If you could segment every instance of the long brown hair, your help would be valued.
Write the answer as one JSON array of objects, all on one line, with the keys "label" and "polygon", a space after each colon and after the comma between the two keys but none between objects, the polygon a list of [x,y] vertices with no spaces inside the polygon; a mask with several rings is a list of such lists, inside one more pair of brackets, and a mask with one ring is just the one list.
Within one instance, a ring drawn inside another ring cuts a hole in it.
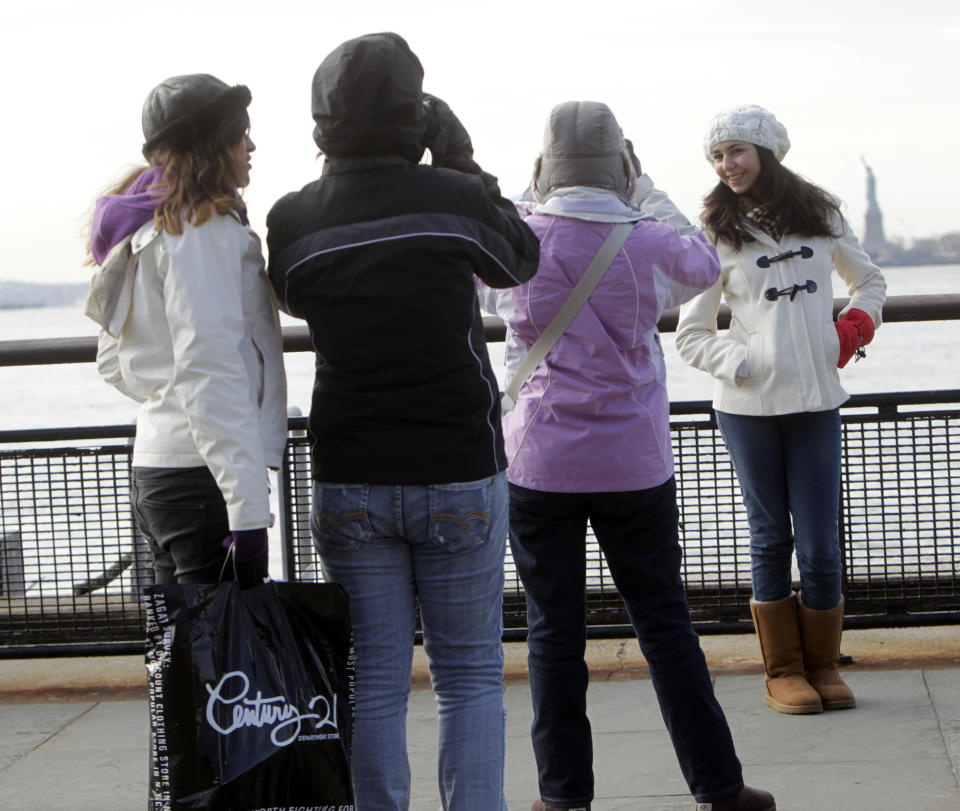
[{"label": "long brown hair", "polygon": [[820,236],[839,236],[830,225],[835,215],[840,213],[839,202],[829,193],[796,174],[781,164],[768,148],[756,146],[760,161],[761,170],[754,185],[746,195],[739,195],[721,181],[705,197],[701,220],[703,225],[714,233],[716,243],[724,242],[738,251],[747,243],[756,239],[749,233],[744,204],[760,205],[773,224],[774,230],[780,234],[794,234],[811,237]]},{"label": "long brown hair", "polygon": [[[156,185],[160,195],[154,218],[158,228],[174,235],[182,234],[184,221],[198,227],[215,215],[239,214],[244,208],[231,169],[228,148],[237,144],[245,135],[249,128],[249,117],[246,109],[238,107],[227,111],[210,133],[185,149],[177,149],[161,144],[145,155],[149,165],[133,168],[101,196],[123,194],[145,171],[158,166],[163,168],[162,178]],[[93,262],[88,238],[88,264]]]}]

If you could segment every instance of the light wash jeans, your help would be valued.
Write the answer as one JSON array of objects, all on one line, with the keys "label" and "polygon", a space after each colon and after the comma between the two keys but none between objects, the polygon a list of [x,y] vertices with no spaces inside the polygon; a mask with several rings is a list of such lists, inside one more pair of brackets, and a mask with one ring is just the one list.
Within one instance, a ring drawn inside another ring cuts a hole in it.
[{"label": "light wash jeans", "polygon": [[406,716],[411,674],[416,609],[419,604],[424,640],[439,716],[438,779],[442,807],[450,811],[506,811],[503,789],[505,746],[505,712],[503,703],[502,590],[508,515],[508,497],[505,473],[481,481],[421,486],[404,486],[315,483],[311,527],[326,579],[340,584],[349,595],[356,656],[356,707],[352,754],[352,771],[357,811],[406,811],[410,803],[410,772],[406,746]]},{"label": "light wash jeans", "polygon": [[795,547],[804,605],[814,610],[828,610],[838,605],[841,599],[842,564],[839,546],[838,523],[841,470],[841,420],[838,409],[773,416],[750,416],[716,412],[718,426],[733,460],[747,512],[750,532],[753,596],[757,601],[775,601],[791,596],[791,556]]}]

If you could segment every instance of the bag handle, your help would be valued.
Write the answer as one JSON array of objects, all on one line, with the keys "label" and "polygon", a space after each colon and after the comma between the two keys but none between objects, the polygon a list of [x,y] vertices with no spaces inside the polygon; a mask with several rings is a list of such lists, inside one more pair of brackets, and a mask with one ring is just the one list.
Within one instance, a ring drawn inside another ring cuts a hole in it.
[{"label": "bag handle", "polygon": [[501,397],[502,409],[505,413],[514,407],[522,387],[534,370],[546,356],[585,304],[634,228],[635,222],[616,223],[585,272],[560,309],[543,332],[530,348]]},{"label": "bag handle", "polygon": [[236,560],[236,542],[232,542],[226,552],[223,564],[221,568],[218,583],[223,583],[228,564],[232,562],[233,572],[234,577],[233,578],[234,582],[238,582],[240,580]]}]

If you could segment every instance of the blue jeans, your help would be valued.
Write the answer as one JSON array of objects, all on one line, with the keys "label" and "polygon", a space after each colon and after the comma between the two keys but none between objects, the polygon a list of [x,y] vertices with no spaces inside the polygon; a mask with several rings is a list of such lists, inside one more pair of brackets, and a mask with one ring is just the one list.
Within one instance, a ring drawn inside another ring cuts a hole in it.
[{"label": "blue jeans", "polygon": [[742,773],[725,716],[716,699],[697,634],[692,627],[682,582],[675,480],[671,477],[664,485],[642,491],[595,493],[549,493],[510,485],[510,536],[512,553],[526,593],[528,624],[528,661],[534,712],[532,735],[541,799],[554,806],[571,807],[592,801],[594,794],[591,729],[586,710],[588,671],[584,658],[586,634],[585,526],[590,521],[617,588],[623,599],[651,673],[663,718],[688,787],[697,801],[707,802],[735,795],[742,786]]},{"label": "blue jeans", "polygon": [[311,526],[326,578],[340,584],[349,595],[356,655],[356,708],[352,755],[352,771],[357,811],[393,811],[410,807],[410,773],[406,747],[406,714],[411,675],[416,609],[419,604],[426,652],[438,707],[438,781],[443,808],[451,811],[506,810],[503,788],[505,745],[505,712],[503,702],[502,600],[507,522],[507,490],[505,473],[481,481],[423,486],[400,486],[315,483]]},{"label": "blue jeans", "polygon": [[226,504],[214,477],[208,468],[204,466],[187,468],[161,468],[133,467],[131,501],[137,524],[151,552],[156,583],[217,584],[221,579],[230,580],[236,576],[242,585],[254,585],[263,581],[268,569],[268,556],[224,566],[227,555],[221,544],[224,538],[230,534]]},{"label": "blue jeans", "polygon": [[757,601],[774,601],[789,597],[792,588],[791,563],[795,545],[804,605],[815,610],[832,609],[841,601],[841,556],[839,548],[838,523],[841,465],[841,424],[839,409],[767,417],[739,415],[717,412],[717,421],[737,473],[749,521],[753,595]]}]

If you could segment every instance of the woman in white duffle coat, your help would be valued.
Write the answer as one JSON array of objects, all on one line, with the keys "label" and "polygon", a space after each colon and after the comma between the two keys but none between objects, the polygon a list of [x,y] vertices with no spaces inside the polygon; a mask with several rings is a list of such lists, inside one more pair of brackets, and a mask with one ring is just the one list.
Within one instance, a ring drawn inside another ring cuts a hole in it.
[{"label": "woman in white duffle coat", "polygon": [[[716,284],[681,309],[676,345],[684,361],[716,377],[714,400],[717,421],[737,473],[749,521],[753,596],[751,609],[766,669],[767,704],[780,712],[798,714],[855,707],[855,696],[837,673],[843,614],[838,526],[841,448],[840,405],[848,398],[837,372],[855,355],[860,358],[880,323],[885,294],[885,279],[863,250],[831,195],[790,171],[781,163],[790,145],[785,127],[766,109],[751,104],[722,112],[711,122],[703,147],[720,180],[704,200],[703,229],[718,249],[723,274]],[[834,322],[831,276],[835,270],[846,284],[852,299]],[[717,314],[722,298],[732,311],[729,332],[717,333]],[[793,593],[790,567],[795,548],[800,576],[801,594]]]}]

